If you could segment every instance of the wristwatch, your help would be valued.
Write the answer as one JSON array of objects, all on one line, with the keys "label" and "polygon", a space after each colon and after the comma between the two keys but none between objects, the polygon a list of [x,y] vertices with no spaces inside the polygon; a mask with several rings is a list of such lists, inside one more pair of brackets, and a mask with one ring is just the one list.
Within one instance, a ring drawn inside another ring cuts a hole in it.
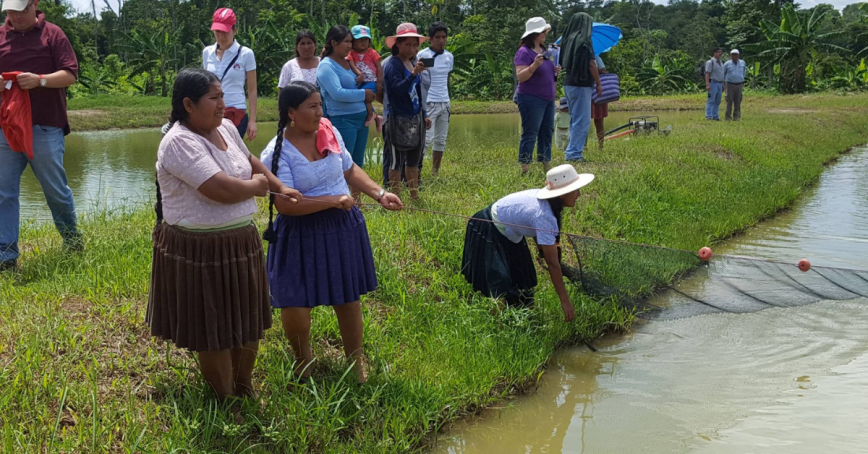
[{"label": "wristwatch", "polygon": [[378,203],[379,203],[384,195],[385,195],[386,191],[384,188],[381,188],[376,199]]},{"label": "wristwatch", "polygon": [[46,87],[47,81],[44,77],[44,75],[39,75],[39,83],[40,87]]}]

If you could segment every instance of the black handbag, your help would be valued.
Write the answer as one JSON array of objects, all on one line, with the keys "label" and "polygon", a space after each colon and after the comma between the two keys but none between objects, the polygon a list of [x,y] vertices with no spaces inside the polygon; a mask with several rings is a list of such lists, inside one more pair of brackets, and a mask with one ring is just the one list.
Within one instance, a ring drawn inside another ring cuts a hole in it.
[{"label": "black handbag", "polygon": [[422,117],[421,113],[411,117],[397,114],[392,110],[389,120],[389,128],[391,142],[393,146],[399,149],[414,149],[420,147],[422,143]]}]

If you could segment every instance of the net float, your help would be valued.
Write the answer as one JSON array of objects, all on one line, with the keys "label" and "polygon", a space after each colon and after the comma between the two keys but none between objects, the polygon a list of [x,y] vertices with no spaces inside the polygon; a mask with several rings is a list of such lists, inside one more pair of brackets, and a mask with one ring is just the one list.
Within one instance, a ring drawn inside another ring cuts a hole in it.
[{"label": "net float", "polygon": [[698,252],[698,257],[703,261],[709,261],[713,254],[712,255],[712,250],[708,247],[702,247]]},{"label": "net float", "polygon": [[806,259],[800,259],[798,263],[798,268],[803,272],[805,272],[809,271],[811,267],[811,263]]}]

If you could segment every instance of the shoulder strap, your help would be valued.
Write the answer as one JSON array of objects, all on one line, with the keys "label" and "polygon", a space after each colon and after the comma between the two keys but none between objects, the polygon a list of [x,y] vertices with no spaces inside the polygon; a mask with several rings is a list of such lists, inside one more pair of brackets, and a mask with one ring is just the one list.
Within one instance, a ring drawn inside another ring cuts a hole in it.
[{"label": "shoulder strap", "polygon": [[239,45],[239,49],[235,56],[233,58],[225,68],[223,73],[221,77],[220,78],[221,84],[228,72],[233,66],[236,62],[242,52],[244,48],[244,46]]}]

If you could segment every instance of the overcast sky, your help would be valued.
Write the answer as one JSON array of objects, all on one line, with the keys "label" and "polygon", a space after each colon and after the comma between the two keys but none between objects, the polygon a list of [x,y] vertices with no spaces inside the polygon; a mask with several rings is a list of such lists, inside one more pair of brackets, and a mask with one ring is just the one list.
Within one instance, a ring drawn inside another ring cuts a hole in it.
[{"label": "overcast sky", "polygon": [[[810,8],[818,4],[824,3],[832,5],[840,11],[847,5],[853,3],[859,3],[858,1],[846,0],[797,0],[797,3],[803,8]],[[72,3],[77,10],[82,12],[91,10],[91,0],[72,0]],[[99,11],[105,8],[105,0],[95,0],[97,10]],[[117,0],[108,0],[114,9],[117,10]],[[661,4],[666,4],[668,0],[651,0],[656,3]]]}]

